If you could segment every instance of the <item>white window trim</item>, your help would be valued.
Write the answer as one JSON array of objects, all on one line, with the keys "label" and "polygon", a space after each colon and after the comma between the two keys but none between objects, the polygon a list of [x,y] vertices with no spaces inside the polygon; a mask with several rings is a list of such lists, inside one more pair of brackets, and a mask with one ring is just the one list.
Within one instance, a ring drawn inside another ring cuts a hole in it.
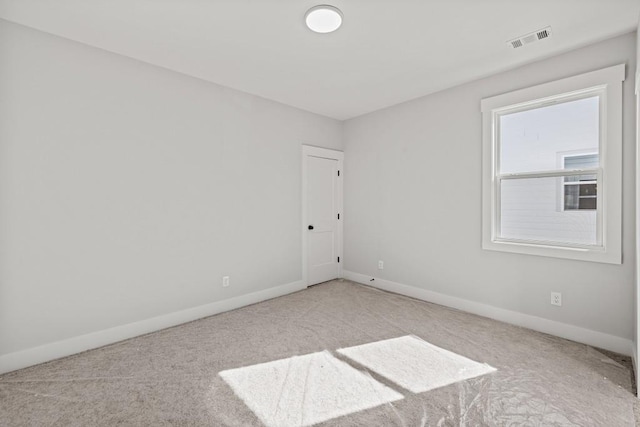
[{"label": "white window trim", "polygon": [[[621,264],[622,260],[622,83],[625,78],[625,64],[615,66],[544,84],[484,99],[480,102],[483,119],[483,195],[482,210],[483,232],[482,245],[483,249],[615,264]],[[598,203],[602,210],[599,216],[601,242],[601,246],[547,244],[540,242],[498,240],[496,232],[498,227],[497,218],[499,211],[496,186],[497,182],[496,175],[498,158],[496,117],[501,111],[519,108],[525,109],[542,101],[555,102],[559,97],[564,101],[568,95],[574,95],[578,98],[595,90],[601,90],[600,114],[602,118],[600,129],[600,150],[601,174],[598,178],[602,185],[598,192]]]}]

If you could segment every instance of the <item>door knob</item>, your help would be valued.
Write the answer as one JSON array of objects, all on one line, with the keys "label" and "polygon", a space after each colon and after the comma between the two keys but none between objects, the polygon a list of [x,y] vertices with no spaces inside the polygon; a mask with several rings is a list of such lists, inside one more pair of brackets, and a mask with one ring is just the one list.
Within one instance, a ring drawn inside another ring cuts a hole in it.
[{"label": "door knob", "polygon": [[314,228],[314,226],[313,225],[309,225],[308,228],[309,230],[313,230]]}]

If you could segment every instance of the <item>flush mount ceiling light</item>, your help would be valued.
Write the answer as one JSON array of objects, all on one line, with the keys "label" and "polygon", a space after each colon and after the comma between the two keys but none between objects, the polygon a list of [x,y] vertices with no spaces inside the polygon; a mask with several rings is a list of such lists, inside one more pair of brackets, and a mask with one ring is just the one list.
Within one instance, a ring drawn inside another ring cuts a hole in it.
[{"label": "flush mount ceiling light", "polygon": [[318,33],[329,33],[337,30],[341,26],[343,17],[341,11],[335,7],[328,5],[318,5],[308,10],[305,15],[305,22],[309,29]]}]

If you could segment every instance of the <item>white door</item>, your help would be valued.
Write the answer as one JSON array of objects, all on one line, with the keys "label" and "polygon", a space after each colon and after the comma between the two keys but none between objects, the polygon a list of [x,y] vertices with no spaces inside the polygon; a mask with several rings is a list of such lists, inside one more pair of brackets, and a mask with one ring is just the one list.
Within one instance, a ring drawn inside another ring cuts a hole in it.
[{"label": "white door", "polygon": [[302,270],[306,270],[307,285],[312,285],[341,277],[342,219],[342,178],[340,174],[342,163],[342,153],[313,147],[304,147],[303,156],[304,168],[303,187],[303,203],[307,204],[303,208],[303,233],[306,237],[306,252],[306,261],[306,269],[304,265]]}]

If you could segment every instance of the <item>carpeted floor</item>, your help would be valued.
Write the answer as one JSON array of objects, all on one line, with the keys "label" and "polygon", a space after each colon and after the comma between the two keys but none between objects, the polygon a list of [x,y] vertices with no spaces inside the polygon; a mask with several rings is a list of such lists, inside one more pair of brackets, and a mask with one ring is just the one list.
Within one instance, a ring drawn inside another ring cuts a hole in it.
[{"label": "carpeted floor", "polygon": [[44,364],[0,376],[0,426],[110,426],[114,425],[161,426],[292,426],[296,425],[351,426],[634,426],[634,399],[628,361],[581,344],[344,281],[333,281],[290,295]]}]

